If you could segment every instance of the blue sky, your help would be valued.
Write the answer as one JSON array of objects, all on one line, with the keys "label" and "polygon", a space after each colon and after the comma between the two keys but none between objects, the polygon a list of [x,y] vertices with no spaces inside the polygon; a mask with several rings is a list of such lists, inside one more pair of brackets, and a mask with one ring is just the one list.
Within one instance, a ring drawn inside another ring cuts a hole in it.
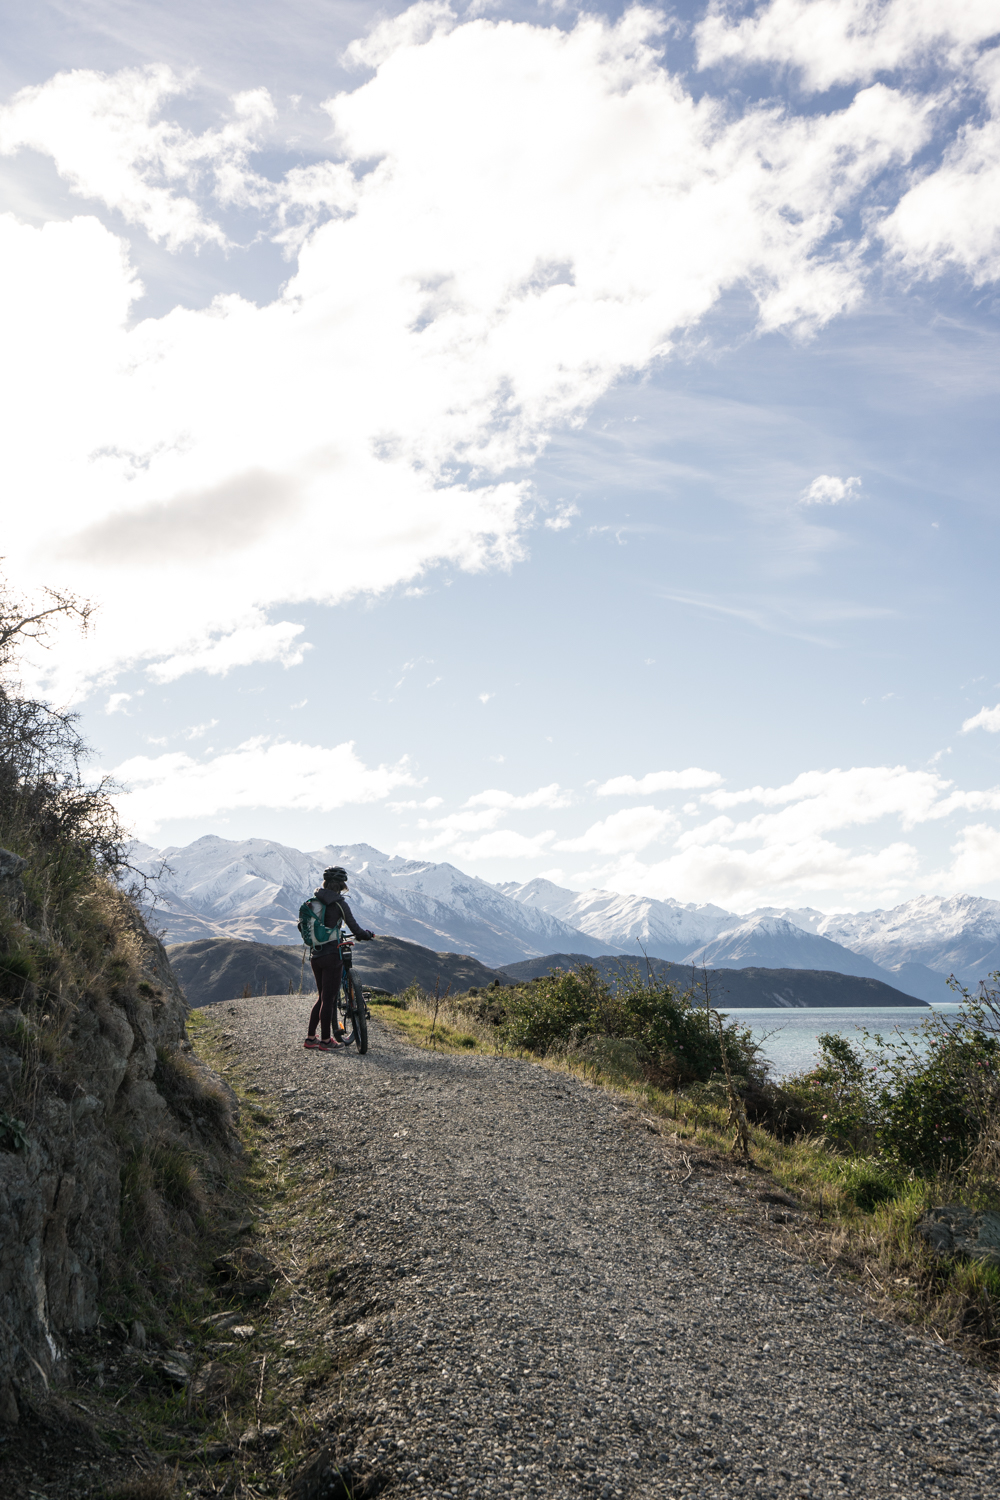
[{"label": "blue sky", "polygon": [[141,836],[161,847],[211,833],[278,838],[303,848],[348,841],[455,863],[489,879],[549,877],[747,909],[761,903],[870,908],[933,890],[1000,896],[1000,667],[994,647],[1000,234],[1000,71],[995,4],[776,0],[732,10],[686,4],[664,14],[622,8],[292,5],[6,5],[0,136],[0,253],[5,259],[6,568],[14,583],[74,587],[101,605],[90,639],[63,638],[34,680],[60,702],[74,701],[103,768],[134,788],[121,806]]}]

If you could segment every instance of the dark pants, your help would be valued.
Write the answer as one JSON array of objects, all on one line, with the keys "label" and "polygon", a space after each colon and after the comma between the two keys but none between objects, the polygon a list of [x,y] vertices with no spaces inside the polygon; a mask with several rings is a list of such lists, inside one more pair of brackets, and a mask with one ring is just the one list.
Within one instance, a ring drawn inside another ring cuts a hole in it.
[{"label": "dark pants", "polygon": [[339,946],[335,946],[327,950],[322,950],[311,957],[311,965],[317,985],[318,999],[311,1012],[309,1024],[309,1035],[314,1037],[318,1023],[321,1028],[321,1040],[329,1040],[331,1032],[331,1024],[335,1024],[336,1006],[340,995],[343,972],[343,964]]}]

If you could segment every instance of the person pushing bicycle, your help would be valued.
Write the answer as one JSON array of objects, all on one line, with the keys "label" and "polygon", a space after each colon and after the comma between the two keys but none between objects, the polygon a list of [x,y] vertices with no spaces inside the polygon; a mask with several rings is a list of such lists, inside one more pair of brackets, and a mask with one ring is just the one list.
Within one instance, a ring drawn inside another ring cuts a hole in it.
[{"label": "person pushing bicycle", "polygon": [[[337,1006],[343,978],[343,959],[341,944],[345,924],[357,940],[369,941],[375,937],[374,931],[359,927],[345,898],[348,887],[348,875],[345,867],[335,866],[324,870],[322,887],[317,888],[312,899],[303,906],[300,916],[300,929],[306,942],[311,944],[311,965],[317,986],[318,998],[311,1012],[305,1047],[332,1050],[342,1045],[341,1032],[336,1022]],[[316,1036],[317,1024],[320,1028],[320,1040]],[[313,937],[320,937],[323,941],[313,942]],[[312,923],[307,908],[311,911]]]}]

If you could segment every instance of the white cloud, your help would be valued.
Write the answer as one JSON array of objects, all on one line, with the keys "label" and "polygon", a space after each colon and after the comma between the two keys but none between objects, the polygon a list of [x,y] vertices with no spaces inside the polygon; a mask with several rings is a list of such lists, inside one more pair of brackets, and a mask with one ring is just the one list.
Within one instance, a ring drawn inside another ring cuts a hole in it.
[{"label": "white cloud", "polygon": [[897,840],[876,851],[851,851],[824,839],[810,839],[794,845],[772,844],[754,850],[717,844],[687,849],[656,863],[645,863],[631,856],[575,875],[574,885],[584,881],[627,892],[692,901],[714,901],[741,908],[786,900],[790,892],[838,891],[850,894],[852,900],[874,896],[879,900],[903,882],[911,883],[919,868],[919,853],[914,846]]},{"label": "white cloud", "polygon": [[[679,826],[654,808],[631,809],[595,825],[580,837],[556,842],[552,849],[610,855],[607,861],[573,873],[572,884],[591,883],[626,892],[691,901],[717,901],[741,907],[800,899],[813,892],[833,892],[849,903],[886,902],[903,885],[911,887],[921,868],[919,849],[896,834],[970,810],[1000,810],[1000,788],[964,791],[933,771],[911,771],[904,767],[862,767],[843,770],[806,772],[783,786],[708,791],[685,809],[693,815],[711,808],[713,814],[673,837],[671,853],[659,861],[643,860],[640,852],[656,839],[667,841]],[[957,851],[957,874],[946,877],[953,884],[998,878],[986,873],[994,846],[985,825],[977,825]],[[884,822],[888,828],[879,838],[860,840],[850,832]],[[739,820],[731,813],[755,804],[761,810]]]},{"label": "white cloud", "polygon": [[572,518],[580,516],[579,507],[574,503],[563,503],[558,504],[556,517],[547,518],[544,522],[544,526],[553,531],[558,531],[567,529],[571,526]]},{"label": "white cloud", "polygon": [[365,37],[353,40],[345,50],[343,61],[349,66],[360,68],[376,68],[394,58],[402,49],[419,46],[439,36],[447,36],[454,28],[457,22],[456,14],[446,0],[419,0],[400,14],[377,21]]},{"label": "white cloud", "polygon": [[[469,850],[498,849],[504,845],[505,834],[488,844],[481,839],[472,844],[464,836],[473,833],[484,833],[498,828],[510,812],[560,808],[570,805],[572,797],[555,783],[520,796],[498,789],[490,789],[471,796],[459,811],[435,818],[420,818],[417,827],[426,831],[426,837],[405,846],[410,851],[428,854],[446,851],[456,857],[479,858],[488,857],[479,852],[471,856]],[[526,837],[519,834],[511,834],[509,848],[535,848],[541,836]],[[389,804],[394,808],[417,807],[416,803]],[[440,803],[441,798],[430,799],[423,806],[432,807]],[[546,834],[543,843],[555,834]]]},{"label": "white cloud", "polygon": [[496,694],[488,692],[484,692],[478,695],[478,700],[484,705],[490,701]]},{"label": "white cloud", "polygon": [[569,806],[572,801],[572,795],[557,783],[552,783],[533,792],[519,796],[503,790],[489,789],[473,795],[463,805],[468,808],[480,806],[501,809],[505,811],[526,810],[538,808],[561,808]]},{"label": "white cloud", "polygon": [[724,62],[771,63],[798,69],[805,88],[822,92],[836,85],[868,81],[883,73],[918,65],[932,56],[958,69],[977,45],[997,34],[996,0],[871,0],[773,0],[736,20],[730,19],[729,7],[715,0],[707,17],[695,27],[699,66],[703,68]]},{"label": "white cloud", "polygon": [[109,695],[105,705],[105,713],[110,715],[116,712],[126,712],[124,705],[128,702],[132,700],[132,695],[126,692],[117,692]]},{"label": "white cloud", "polygon": [[240,808],[268,808],[322,812],[352,804],[379,801],[396,787],[415,784],[405,759],[394,766],[367,767],[354,753],[353,741],[330,747],[256,738],[209,760],[197,761],[182,751],[153,757],[135,756],[115,767],[110,775],[129,790],[119,801],[123,819],[143,839],[153,838],[163,824],[173,819],[205,817]]},{"label": "white cloud", "polygon": [[938,275],[949,265],[959,267],[979,286],[1000,276],[1000,49],[977,60],[968,77],[979,84],[986,99],[985,120],[967,123],[948,147],[940,165],[916,182],[882,223],[879,233],[904,267],[924,275]]},{"label": "white cloud", "polygon": [[472,840],[455,840],[449,835],[425,841],[397,843],[396,852],[407,857],[418,857],[447,850],[448,857],[471,862],[495,859],[534,859],[546,854],[555,834],[552,829],[530,836],[523,835],[512,830],[499,829]]},{"label": "white cloud", "polygon": [[629,774],[610,779],[596,788],[596,794],[600,796],[617,795],[647,795],[664,791],[698,789],[718,785],[723,779],[720,774],[694,767],[679,771],[650,772],[638,780]]},{"label": "white cloud", "polygon": [[461,834],[496,828],[503,819],[504,814],[502,810],[497,808],[489,808],[477,811],[461,811],[430,820],[421,818],[418,824],[419,828],[441,830],[421,846],[426,850],[437,848],[445,848],[455,843]]},{"label": "white cloud", "polygon": [[805,504],[838,504],[856,499],[861,486],[861,479],[856,476],[845,479],[825,474],[816,477],[802,493],[801,502]]},{"label": "white cloud", "polygon": [[677,828],[677,821],[671,813],[649,806],[622,810],[594,824],[577,838],[561,840],[553,846],[560,851],[573,852],[592,851],[610,853],[641,849],[654,842],[661,841],[666,833]]},{"label": "white cloud", "polygon": [[[728,819],[718,824],[718,836],[729,843],[764,837],[767,841],[792,843],[846,827],[867,825],[889,817],[898,819],[905,830],[925,822],[939,820],[963,808],[1000,807],[1000,788],[969,792],[949,790],[954,785],[936,772],[897,767],[861,767],[801,773],[794,781],[778,788],[756,787],[734,792],[716,791],[704,795],[703,802],[721,810],[754,803],[767,807],[781,807],[780,813],[759,813],[737,824]],[[684,840],[694,842],[698,830],[683,835]]]},{"label": "white cloud", "polygon": [[962,732],[968,732],[977,728],[982,728],[992,733],[1000,732],[1000,704],[991,709],[984,706],[979,712],[963,721],[961,728]]},{"label": "white cloud", "polygon": [[259,611],[254,611],[247,624],[238,624],[220,639],[206,642],[189,651],[180,648],[166,660],[149,667],[149,676],[157,683],[171,682],[190,672],[200,670],[213,675],[224,675],[235,667],[258,662],[278,662],[285,667],[300,664],[309,645],[295,639],[302,633],[303,627],[286,621],[266,624]]},{"label": "white cloud", "polygon": [[965,891],[1000,881],[1000,830],[985,824],[967,825],[951,849],[956,859],[945,877],[946,883],[950,883],[952,889]]},{"label": "white cloud", "polygon": [[750,15],[731,20],[726,6],[717,3],[696,29],[699,65],[769,63],[796,69],[805,89],[821,91],[839,85],[869,82],[881,74],[916,71],[929,65],[952,73],[926,101],[935,111],[953,107],[968,90],[979,94],[985,106],[983,120],[969,119],[946,149],[941,163],[926,170],[876,229],[903,266],[920,274],[938,275],[947,265],[957,265],[980,285],[1000,274],[1000,52],[995,48],[979,55],[981,45],[996,38],[1000,28],[995,0],[886,0],[773,0]]},{"label": "white cloud", "polygon": [[[261,308],[235,295],[127,327],[139,286],[122,241],[90,215],[38,228],[2,216],[5,447],[5,485],[22,497],[3,544],[24,582],[64,584],[105,602],[85,652],[68,638],[54,658],[64,679],[48,689],[64,699],[81,673],[99,677],[115,664],[153,662],[162,681],[188,671],[222,671],[253,660],[300,661],[294,606],[411,584],[441,560],[472,571],[516,562],[529,513],[523,472],[557,430],[577,421],[623,372],[645,368],[738,284],[756,296],[761,330],[809,331],[856,304],[864,283],[858,248],[840,222],[890,166],[908,162],[929,134],[925,102],[877,83],[829,115],[795,116],[767,106],[732,115],[729,104],[691,95],[657,52],[658,13],[635,7],[616,23],[584,15],[569,29],[479,19],[462,23],[442,4],[410,8],[351,51],[375,75],[327,103],[338,157],[269,184],[250,164],[271,128],[272,104],[261,89],[239,96],[221,126],[196,136],[166,114],[183,81],[163,69],[66,74],[16,96],[3,118],[3,148],[40,150],[88,203],[108,205],[170,246],[222,240],[214,214],[226,204],[242,207],[298,260],[281,295]],[[336,534],[337,568],[316,538]]]},{"label": "white cloud", "polygon": [[187,85],[166,66],[155,66],[107,75],[82,69],[60,74],[41,85],[22,89],[0,113],[0,154],[11,154],[26,146],[52,157],[57,170],[78,196],[101,201],[174,250],[187,243],[226,243],[226,236],[215,222],[204,219],[197,203],[182,190],[195,188],[200,171],[210,171],[221,199],[245,198],[250,156],[276,113],[265,89],[235,96],[232,117],[221,129],[195,137],[179,125],[155,118],[169,100],[186,91]]}]

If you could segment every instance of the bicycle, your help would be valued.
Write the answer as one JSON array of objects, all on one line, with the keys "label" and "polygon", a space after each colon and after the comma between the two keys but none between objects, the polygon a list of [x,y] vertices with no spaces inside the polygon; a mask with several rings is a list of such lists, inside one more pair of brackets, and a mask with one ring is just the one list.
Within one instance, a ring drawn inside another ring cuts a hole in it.
[{"label": "bicycle", "polygon": [[360,1056],[368,1052],[368,1022],[370,1015],[363,993],[361,981],[353,975],[353,941],[342,938],[339,945],[343,964],[343,975],[337,1003],[335,1021],[342,1031],[342,1042],[343,1046],[355,1045]]}]

